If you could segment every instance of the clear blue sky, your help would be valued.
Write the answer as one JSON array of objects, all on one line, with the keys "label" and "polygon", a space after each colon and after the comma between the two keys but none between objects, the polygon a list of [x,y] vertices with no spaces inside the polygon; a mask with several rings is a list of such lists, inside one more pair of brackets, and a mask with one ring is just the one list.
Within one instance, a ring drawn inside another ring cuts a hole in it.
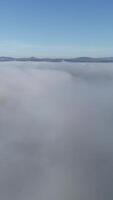
[{"label": "clear blue sky", "polygon": [[113,0],[47,0],[0,0],[0,56],[21,56],[60,57],[92,56],[113,56]]}]

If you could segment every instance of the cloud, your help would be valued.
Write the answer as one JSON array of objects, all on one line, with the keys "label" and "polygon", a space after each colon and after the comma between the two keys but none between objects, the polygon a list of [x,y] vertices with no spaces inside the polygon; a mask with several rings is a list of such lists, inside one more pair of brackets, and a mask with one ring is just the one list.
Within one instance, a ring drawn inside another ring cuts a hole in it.
[{"label": "cloud", "polygon": [[35,200],[40,199],[44,200],[81,199],[85,199],[89,200],[94,199],[99,200],[101,199],[106,200],[109,193],[109,199],[112,199],[113,195],[113,135],[113,94],[112,90],[113,80],[113,64],[95,64],[49,63],[22,63],[14,62],[12,63],[0,63],[0,92],[1,96],[8,94],[5,104],[0,103],[0,192],[0,199],[16,200]]}]

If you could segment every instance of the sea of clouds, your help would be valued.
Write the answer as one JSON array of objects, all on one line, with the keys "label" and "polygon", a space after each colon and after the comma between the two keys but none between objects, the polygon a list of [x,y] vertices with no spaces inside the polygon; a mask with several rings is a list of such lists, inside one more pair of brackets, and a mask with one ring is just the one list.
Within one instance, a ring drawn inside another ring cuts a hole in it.
[{"label": "sea of clouds", "polygon": [[3,200],[88,200],[113,200],[113,64],[108,64],[102,63],[98,64],[92,63],[58,63],[8,62],[0,63],[0,199]]}]

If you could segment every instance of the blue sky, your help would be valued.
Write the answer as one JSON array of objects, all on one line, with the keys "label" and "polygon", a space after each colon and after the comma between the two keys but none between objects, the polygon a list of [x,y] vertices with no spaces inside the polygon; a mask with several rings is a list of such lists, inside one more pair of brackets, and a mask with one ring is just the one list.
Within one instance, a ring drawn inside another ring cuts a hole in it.
[{"label": "blue sky", "polygon": [[16,57],[25,56],[54,57],[65,57],[88,56],[113,56],[113,1],[111,0],[73,0],[35,0],[0,0],[0,56],[6,55],[7,56],[18,56]]}]

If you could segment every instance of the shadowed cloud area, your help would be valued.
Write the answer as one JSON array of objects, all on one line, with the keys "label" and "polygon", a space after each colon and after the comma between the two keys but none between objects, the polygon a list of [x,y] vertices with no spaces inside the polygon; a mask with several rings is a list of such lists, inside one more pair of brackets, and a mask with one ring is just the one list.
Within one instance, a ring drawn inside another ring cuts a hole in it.
[{"label": "shadowed cloud area", "polygon": [[3,200],[77,200],[113,200],[113,64],[77,63],[38,63],[9,62],[0,64],[0,199]]}]

